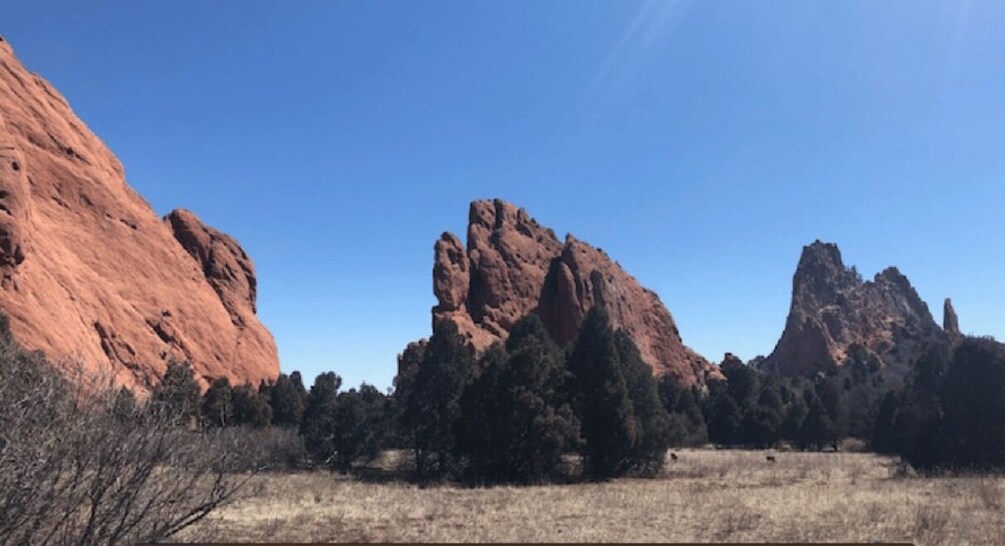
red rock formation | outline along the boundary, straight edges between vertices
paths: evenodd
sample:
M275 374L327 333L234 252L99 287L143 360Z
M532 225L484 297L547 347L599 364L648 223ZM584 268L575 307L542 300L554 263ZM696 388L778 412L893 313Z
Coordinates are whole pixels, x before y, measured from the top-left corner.
M793 297L785 329L773 353L762 363L762 367L787 375L809 375L845 364L849 356L878 362L880 366L896 365L903 368L911 362L924 342L941 333L927 307L904 275L892 267L876 275L874 280L864 282L853 268L846 268L836 245L817 242L805 247L793 280Z
M522 317L533 311L540 316L554 339L563 346L573 339L583 318L594 305L604 305L616 326L625 329L637 343L643 356L656 373L670 373L682 384L704 383L706 376L720 376L717 369L684 345L672 317L655 293L644 288L603 252L570 236L560 243L553 231L540 225L523 210L500 200L471 203L466 249L455 235L444 233L435 245L434 291L439 303L433 310L434 321L452 319L479 352L495 341L504 340L512 326Z
M120 384L143 387L162 373L169 358L189 360L200 377L225 376L236 382L257 381L279 375L278 358L273 338L255 316L255 277L251 262L234 240L204 225L191 213L177 210L162 222L143 198L127 185L121 163L73 112L65 99L40 77L25 70L5 41L0 44L0 309L9 316L13 336L29 349L38 349L65 366L78 365L114 378Z

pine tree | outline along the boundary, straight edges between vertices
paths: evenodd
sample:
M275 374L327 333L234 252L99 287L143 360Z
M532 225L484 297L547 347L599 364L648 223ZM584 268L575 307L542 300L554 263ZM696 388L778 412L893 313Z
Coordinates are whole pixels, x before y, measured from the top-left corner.
M416 477L422 481L446 476L457 470L453 455L456 451L456 430L460 413L460 399L473 370L471 355L465 340L458 332L457 326L451 321L444 321L437 324L417 369L404 387L402 394L402 429L409 437L416 463Z
M294 378L281 373L275 382L263 384L259 392L264 395L272 408L273 424L285 427L298 427L303 416L306 399L306 393L299 372L293 372Z
M742 440L740 435L743 417L739 407L730 394L724 393L717 401L712 411L712 416L708 426L709 439L715 444L728 446L739 444Z
M808 408L802 397L794 396L793 401L787 406L780 428L780 438L797 445L799 441L799 434L804 420L808 412Z
M327 423L331 428L331 437L330 452L324 454L331 465L344 474L349 471L354 461L362 457L372 460L378 456L383 445L383 427L384 395L374 387L365 383L358 389L352 389L338 395L333 411Z
M596 306L585 318L568 357L569 368L573 375L573 386L576 413L580 420L583 442L584 474L591 479L600 480L623 474L630 468L630 452L638 446L644 432L635 415L607 312Z
M183 426L194 427L198 421L200 406L201 390L191 366L187 363L180 363L176 361L170 361L167 366L166 370L160 382L154 387L151 397L154 403L153 407L158 411L163 411Z
M300 426L300 433L303 437L305 447L317 463L327 466L335 466L336 443L335 438L336 431L335 418L336 407L342 380L338 375L332 372L324 372L317 376L307 397L306 404Z
M229 381L226 377L220 377L213 380L209 388L203 396L202 403L202 414L206 425L212 427L226 427L234 424L233 417L234 413L232 391Z
M269 426L272 420L272 410L267 401L252 385L246 383L232 388L231 397L233 408L233 422L237 425L246 425L255 428L263 428Z
M481 372L465 392L461 402L462 412L459 446L469 461L468 478L476 482L504 482L533 483L545 480L555 475L567 448L574 447L579 435L579 423L572 410L566 391L570 376L565 367L564 357L536 315L529 315L521 320L512 328L505 349L496 344L486 352L480 363Z
M800 428L799 437L800 447L806 449L810 448L818 450L822 450L827 445L836 445L838 438L837 430L827 411L825 406L819 397L812 395L809 410Z
M639 441L628 454L629 459L628 464L632 470L647 475L652 475L662 469L669 444L669 416L660 401L658 390L652 373L652 369L643 359L639 350L633 341L624 330L619 330L615 332L614 341L625 379L629 397L640 432Z
M879 453L896 453L900 446L899 432L896 427L897 412L899 408L899 402L895 392L887 392L883 399L874 425L871 446L873 450Z
M941 396L944 413L948 448L951 454L945 464L949 466L982 470L996 470L1005 469L1005 346L988 339L965 339L956 350L941 390Z

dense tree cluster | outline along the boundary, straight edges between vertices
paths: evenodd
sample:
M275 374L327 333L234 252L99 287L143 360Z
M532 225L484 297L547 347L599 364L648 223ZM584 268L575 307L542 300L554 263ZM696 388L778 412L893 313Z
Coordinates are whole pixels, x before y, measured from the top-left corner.
M710 441L721 446L740 446L756 448L772 448L784 442L802 449L821 450L827 448L836 449L840 439L850 433L842 424L847 422L844 397L837 387L838 377L820 377L813 381L798 379L782 380L773 375L764 373L751 366L741 366L725 369L726 383L714 385L706 403L708 418L708 436Z
M884 397L874 428L873 446L876 451L899 454L913 466L927 470L950 469L985 470L1005 470L1005 346L991 339L965 338L956 347L945 343L934 343L916 364L906 386L898 392L890 392Z
M453 322L439 323L417 363L398 379L396 395L401 405L400 421L405 440L415 455L417 477L423 480L457 476L475 483L530 483L554 479L561 474L566 454L581 454L584 478L599 480L630 473L649 474L661 468L674 422L661 401L670 396L684 415L676 421L681 438L690 436L700 418L692 406L690 394L662 392L635 344L624 332L614 330L604 309L593 309L585 319L576 339L565 353L555 345L538 317L530 314L513 327L505 345L496 343L475 360Z
M226 378L214 378L203 395L192 369L184 363L170 363L147 405L190 429L236 427L288 429L299 435L310 462L348 473L356 462L375 459L386 448L406 448L413 455L416 480L459 479L473 484L542 482L570 478L577 454L583 479L600 480L628 474L650 474L660 470L667 447L712 444L725 447L772 448L783 444L805 450L837 449L842 439L852 436L866 441L875 452L898 454L917 468L1005 468L1005 358L1004 346L988 339L965 339L954 346L935 342L914 365L904 387L884 390L885 377L871 353L852 346L845 365L813 378L782 378L738 362L722 368L727 380L709 383L707 390L680 387L670 376L655 378L627 333L613 328L605 311L597 308L587 315L574 342L564 351L554 343L537 315L529 315L514 325L505 344L495 344L476 358L452 321L438 323L429 341L411 348L391 396L367 384L343 392L341 378L330 371L319 375L308 393L298 371L258 385L231 386ZM120 391L114 405L115 415L136 415L138 404L128 391Z

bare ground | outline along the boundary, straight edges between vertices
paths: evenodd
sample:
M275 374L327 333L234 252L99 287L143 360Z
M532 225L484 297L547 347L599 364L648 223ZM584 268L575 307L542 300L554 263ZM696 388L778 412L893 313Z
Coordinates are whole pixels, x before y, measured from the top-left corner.
M465 488L449 485L422 488L402 482L366 482L320 472L256 476L240 500L221 510L180 538L189 540L342 542L349 541L446 541L483 542L562 541L739 542L780 541L913 542L920 545L1005 545L1005 477L921 477L901 475L892 459L864 453L775 453L778 463L769 463L761 451L683 450L661 475L652 479L623 479L607 483L526 487Z

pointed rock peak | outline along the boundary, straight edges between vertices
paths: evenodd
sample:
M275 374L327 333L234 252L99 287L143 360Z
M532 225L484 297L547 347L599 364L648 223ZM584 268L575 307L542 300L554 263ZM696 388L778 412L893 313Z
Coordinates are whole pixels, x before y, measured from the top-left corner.
M909 280L904 274L900 272L898 268L894 266L890 266L885 269L876 275L874 282L879 283L885 282L899 286L905 289L913 289Z
M556 342L565 345L574 338L582 321L592 307L601 306L609 312L615 325L626 330L638 345L644 359L659 373L671 373L683 384L692 385L718 373L710 364L683 344L672 317L660 301L600 250L567 234L563 244L552 230L539 224L523 209L499 199L474 201L469 208L468 240L463 248L455 236L444 234L434 245L433 289L439 303L433 309L433 323L451 319L475 350L480 351L497 341L505 340L511 328L526 314L537 313Z
M806 267L818 264L827 266L844 268L841 253L837 245L833 243L826 243L816 239L811 245L804 246L800 261L800 266Z
M822 242L818 240L813 243L804 247L797 268L795 276L795 280L814 280L818 281L827 280L833 281L842 280L854 280L848 278L849 270L845 267L840 250L836 244Z
M727 352L724 356L723 362L719 365L720 369L727 373L733 370L743 368L745 365L743 361L737 356L732 353Z
M790 375L808 375L846 364L852 357L852 346L863 347L859 352L882 363L905 363L911 360L911 348L937 334L939 330L929 310L905 276L895 267L889 267L874 277L874 281L864 282L854 267L845 267L838 246L817 241L804 248L793 282L793 297L785 329L774 351L763 363L765 367Z
M957 314L950 298L946 298L944 303L943 322L943 330L948 334L952 336L960 336L960 331Z

